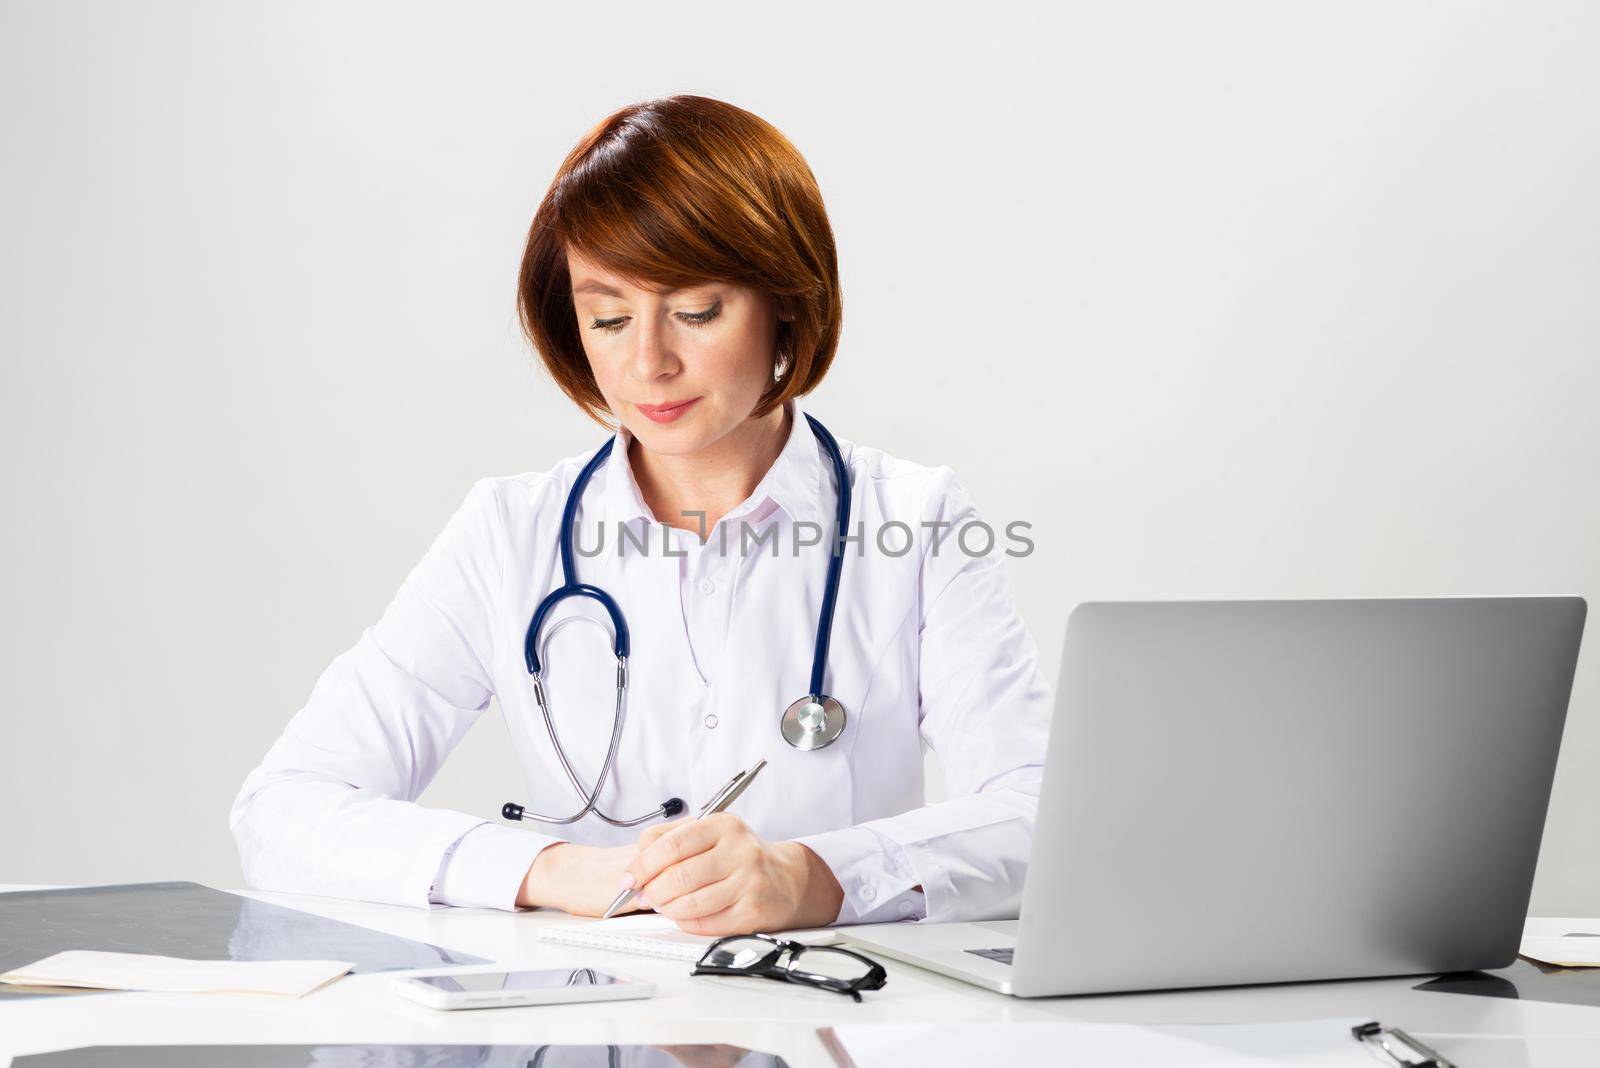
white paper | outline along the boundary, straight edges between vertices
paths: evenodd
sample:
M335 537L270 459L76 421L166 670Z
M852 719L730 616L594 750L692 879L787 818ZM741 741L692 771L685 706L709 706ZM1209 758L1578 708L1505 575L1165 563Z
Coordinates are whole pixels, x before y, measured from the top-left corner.
M1565 936L1524 936L1521 942L1520 951L1522 955L1546 964L1570 967L1600 967L1600 937L1592 935L1569 935Z
M1156 1026L1081 1023L927 1024L863 1024L832 1027L833 1041L822 1035L829 1048L841 1047L855 1068L899 1068L906 1064L927 1065L1091 1064L1099 1068L1257 1068L1288 1063L1319 1068L1373 1068L1370 1046L1353 1037L1351 1028L1368 1021L1365 1017L1261 1024L1223 1024Z
M543 941L697 962L715 937L692 934L682 931L671 918L655 913L635 913L587 923L547 927L540 930L538 937ZM826 928L779 933L775 936L804 942L811 945L829 944L838 940L837 934Z
M0 975L0 982L18 985L192 993L221 993L228 992L302 996L350 971L354 963L334 961L270 961L194 960L142 954L78 950L66 951Z

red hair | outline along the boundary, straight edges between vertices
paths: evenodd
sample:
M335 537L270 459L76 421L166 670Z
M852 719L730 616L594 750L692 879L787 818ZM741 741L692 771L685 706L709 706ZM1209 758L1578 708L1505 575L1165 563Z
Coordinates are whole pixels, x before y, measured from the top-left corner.
M759 416L815 388L831 365L840 336L842 299L833 234L815 177L793 143L767 121L731 104L701 95L677 95L627 106L606 117L578 142L561 165L531 224L519 275L518 310L524 332L561 390L602 426L607 407L593 376L581 341L566 260L567 249L642 288L682 287L713 281L742 285L772 296L780 314L776 350L787 359L787 372L764 393L753 414Z

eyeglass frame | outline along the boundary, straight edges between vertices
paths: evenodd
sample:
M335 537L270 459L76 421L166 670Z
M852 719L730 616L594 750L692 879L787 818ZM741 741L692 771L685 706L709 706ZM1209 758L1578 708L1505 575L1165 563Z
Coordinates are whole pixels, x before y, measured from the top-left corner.
M691 975L717 975L752 976L816 987L851 996L858 1004L862 1001L860 990L878 990L886 984L887 974L883 965L860 953L833 946L811 946L801 942L757 933L723 936L711 942L691 971ZM856 980L846 980L795 970L794 966L808 950L843 954L869 966L867 973ZM724 944L743 939L755 939L771 944L773 948L751 965L736 967L707 964L706 959ZM787 968L777 964L777 960L786 952L790 957L790 964Z

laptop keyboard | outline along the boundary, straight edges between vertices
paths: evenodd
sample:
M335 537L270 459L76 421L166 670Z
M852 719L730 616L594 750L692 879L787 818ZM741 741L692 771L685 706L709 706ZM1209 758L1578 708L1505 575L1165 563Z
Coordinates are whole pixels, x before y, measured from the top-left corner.
M1014 946L1004 948L980 949L968 949L966 952L1009 966L1013 964L1013 958Z

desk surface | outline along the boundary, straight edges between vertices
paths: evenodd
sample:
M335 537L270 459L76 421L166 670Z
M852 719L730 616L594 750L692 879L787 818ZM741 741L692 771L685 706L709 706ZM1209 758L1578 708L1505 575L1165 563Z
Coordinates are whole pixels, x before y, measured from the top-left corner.
M601 966L656 982L659 994L650 1000L452 1012L433 1011L396 996L387 987L397 972L348 976L302 999L133 993L20 1000L0 1004L0 1058L83 1045L246 1043L731 1043L782 1055L795 1068L833 1065L814 1029L844 1022L991 1022L1065 1020L1151 1024L1266 1021L1364 1016L1408 1029L1466 1068L1501 1066L1544 1068L1600 1064L1600 1008L1416 991L1417 978L1218 989L1172 993L1017 1000L888 960L889 984L859 1005L830 993L736 978L692 977L681 962L541 943L535 933L545 925L571 922L563 913L451 909L423 910L252 891L248 896L489 958L505 965L541 967ZM1534 918L1528 932L1557 934L1593 926L1595 920Z

